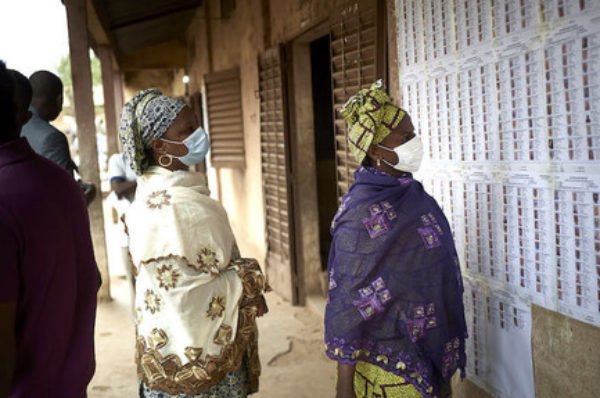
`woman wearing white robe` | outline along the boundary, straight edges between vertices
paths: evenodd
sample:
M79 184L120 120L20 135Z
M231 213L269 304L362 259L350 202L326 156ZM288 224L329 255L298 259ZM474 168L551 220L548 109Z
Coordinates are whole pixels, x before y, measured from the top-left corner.
M189 171L187 167L202 160L208 149L208 138L193 116L192 110L179 101L162 95L156 88L140 92L125 106L121 122L120 135L130 166L138 175L138 186L135 199L124 218L128 234L131 259L136 281L136 310L137 344L136 356L141 397L243 397L257 390L260 365L258 360L255 318L266 311L263 295L266 283L256 260L240 258L226 213L220 204L209 197L203 175Z

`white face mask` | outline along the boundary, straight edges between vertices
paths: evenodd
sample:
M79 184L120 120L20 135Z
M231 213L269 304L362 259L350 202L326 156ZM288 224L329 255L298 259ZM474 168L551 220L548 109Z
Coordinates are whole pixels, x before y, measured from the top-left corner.
M174 141L162 138L159 138L163 141L175 144L181 144L185 145L189 152L183 156L179 156L168 154L169 156L177 158L185 165L192 166L203 161L207 154L210 148L210 144L208 136L204 129L200 126L183 141Z
M382 161L395 169L401 171L411 172L412 173L418 171L423 158L423 147L422 142L419 136L415 136L410 140L405 143L394 148L388 148L378 144L380 148L395 152L398 157L398 163L394 165L384 159L381 159Z

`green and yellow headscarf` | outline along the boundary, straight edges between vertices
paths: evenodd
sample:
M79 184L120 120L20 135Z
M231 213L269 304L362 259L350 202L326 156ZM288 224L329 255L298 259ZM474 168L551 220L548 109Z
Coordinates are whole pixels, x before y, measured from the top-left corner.
M378 144L386 138L405 116L407 112L392 104L390 98L386 92L382 80L378 80L368 89L362 89L354 96L350 98L342 108L341 112L347 122L348 134L348 139L350 150L358 162L362 163L366 155L368 148L373 144Z

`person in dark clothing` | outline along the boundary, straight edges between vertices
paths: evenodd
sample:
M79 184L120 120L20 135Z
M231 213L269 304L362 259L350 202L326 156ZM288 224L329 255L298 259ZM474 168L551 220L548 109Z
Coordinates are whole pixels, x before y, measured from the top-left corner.
M31 119L23 126L21 136L27 139L33 150L38 154L56 163L73 175L78 168L71 158L68 141L64 134L49 123L57 118L62 111L63 101L63 85L59 77L49 71L36 71L29 78L33 94L29 110L32 114ZM94 184L79 182L88 203L92 201L96 194Z
M45 397L84 398L95 368L94 349L94 329L97 289L100 281L92 247L87 210L80 188L70 175L54 163L36 154L25 139L19 137L23 121L27 120L27 89L16 73L8 71L0 60L0 259L0 377L0 397L18 398Z
M15 95L17 110L17 123L22 126L26 124L32 117L32 112L28 109L32 99L33 91L30 82L24 75L17 71L12 69L7 70L11 75L14 81L15 87Z

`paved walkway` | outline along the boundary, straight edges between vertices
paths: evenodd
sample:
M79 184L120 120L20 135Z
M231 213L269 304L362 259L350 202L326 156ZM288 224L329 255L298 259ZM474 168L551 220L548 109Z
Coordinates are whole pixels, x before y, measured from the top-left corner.
M279 398L284 397L305 398L325 398L334 396L335 364L326 358L323 352L323 328L321 318L307 307L293 307L274 293L268 293L267 300L271 311L264 317L259 319L260 351L263 369L260 392L251 398ZM119 276L111 278L113 302L99 304L96 331L96 353L97 363L96 374L88 389L89 398L135 398L137 381L134 360L134 328L129 309L129 297L125 280Z

